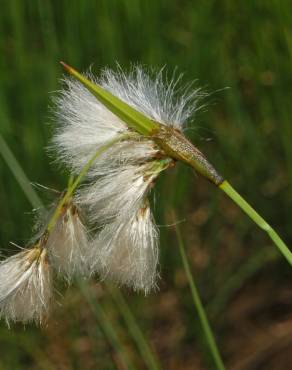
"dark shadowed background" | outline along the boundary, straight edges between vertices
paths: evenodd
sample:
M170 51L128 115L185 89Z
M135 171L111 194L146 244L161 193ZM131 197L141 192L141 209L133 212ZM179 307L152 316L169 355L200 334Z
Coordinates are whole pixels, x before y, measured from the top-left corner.
M292 75L292 5L288 0L270 1L210 1L70 0L49 1L25 0L1 1L0 14L0 132L31 181L62 190L67 181L66 172L55 165L45 152L52 133L49 105L52 93L60 87L59 80L63 73L58 61L63 60L82 71L91 66L96 74L103 66L114 66L117 60L126 70L134 62L183 72L185 83L193 80L211 94L204 100L205 106L190 123L188 135L210 160L279 232L290 246L292 241L291 191L292 171L292 104L291 97ZM161 227L161 269L160 291L147 297L123 289L124 296L164 369L209 369L212 364L193 304L180 258L176 236L171 215L175 210L195 278L227 368L231 370L292 370L292 306L291 269L285 260L281 258L269 239L229 200L212 185L194 175L188 168L180 165L162 176L155 192L155 210L157 222ZM146 369L144 356L140 354L131 334L131 330L122 317L120 304L116 304L108 286L92 281L87 287L94 305L90 305L76 285L67 290L61 284L57 287L61 294L46 327L42 329L31 326L13 325L10 331L2 321L0 328L0 370L73 369L123 369L119 351L125 352L136 369ZM33 218L32 207L2 156L0 162L1 185L0 198L0 246L4 255L15 249L9 242L25 245L32 234ZM120 349L115 348L104 333L104 319L109 321L119 340ZM48 205L51 195L43 190L38 193ZM101 315L100 306L106 314L106 319Z

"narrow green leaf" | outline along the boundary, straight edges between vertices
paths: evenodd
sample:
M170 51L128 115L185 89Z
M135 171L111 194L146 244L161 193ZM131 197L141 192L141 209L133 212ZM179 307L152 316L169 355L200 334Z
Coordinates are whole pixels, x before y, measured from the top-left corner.
M150 370L160 370L161 367L157 358L155 354L152 350L149 342L146 338L145 335L139 326L136 319L133 314L122 293L120 290L108 284L106 285L112 297L119 309L125 321L132 336L136 343L142 357Z
M0 134L0 152L2 155L8 166L18 182L23 191L34 208L39 208L43 206L42 202L33 188L31 184L23 170L19 164L17 160L2 136Z
M195 283L187 257L185 250L184 245L183 239L178 225L176 223L175 229L183 266L187 277L191 292L195 308L197 312L210 352L214 362L215 368L218 370L226 370L222 360L221 355L216 343L215 337L213 333L210 325L202 302L200 296L198 289ZM173 218L175 221L175 215L173 211Z
M143 135L150 136L159 130L160 125L156 122L153 121L115 96L109 92L105 90L100 86L92 82L73 68L69 66L64 62L60 62L67 72L73 76L83 84L93 95L113 113L117 116L131 128Z
M119 336L114 326L108 318L105 312L100 303L97 302L90 294L84 282L80 278L78 281L78 285L81 292L88 303L92 311L99 323L108 341L116 352L118 356L119 356L124 368L128 370L133 370L135 369L129 358L126 350L123 344L120 340Z

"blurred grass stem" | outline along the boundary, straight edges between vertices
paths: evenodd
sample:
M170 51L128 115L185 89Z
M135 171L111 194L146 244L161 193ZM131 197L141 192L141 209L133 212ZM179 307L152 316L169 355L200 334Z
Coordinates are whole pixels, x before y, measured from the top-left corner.
M185 251L184 244L178 225L176 225L175 228L181 256L184 268L190 287L192 296L199 318L202 328L206 338L207 343L215 365L217 370L226 370L224 365L211 328L206 314L197 288L193 277L191 271Z
M142 357L147 365L149 369L160 370L161 368L156 357L146 339L127 303L122 293L117 289L109 285L107 285L108 290L110 293L113 299L116 303L127 325L129 330L135 341L140 352Z
M81 292L91 308L101 327L108 341L114 349L119 356L122 362L125 369L129 370L133 370L135 369L131 363L126 353L114 327L111 323L106 314L100 303L97 303L96 301L88 291L83 281L79 280L78 283Z
M37 194L33 188L31 184L17 160L7 144L0 134L0 152L2 156L6 162L11 171L14 175L17 181L30 202L35 209L42 208L42 202Z

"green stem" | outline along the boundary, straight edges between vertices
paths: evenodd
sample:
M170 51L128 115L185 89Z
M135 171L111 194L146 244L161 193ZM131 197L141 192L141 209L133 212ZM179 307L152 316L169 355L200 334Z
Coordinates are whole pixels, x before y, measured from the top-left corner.
M176 233L183 265L185 270L190 287L193 299L201 324L204 333L212 356L214 362L217 370L225 370L225 368L219 351L211 328L206 314L202 303L200 297L199 292L197 288L193 277L191 271L185 251L183 241L178 225L174 228L176 229Z
M108 318L105 312L100 303L96 302L89 293L83 281L79 280L78 283L81 292L86 300L90 306L100 325L108 341L119 356L124 368L130 370L135 370L118 335L117 332L111 322Z
M150 347L145 337L127 303L124 298L122 293L117 289L108 285L107 286L109 291L113 299L116 303L120 310L121 314L122 314L127 325L132 335L135 340L140 352L142 357L145 361L149 369L160 370L161 368L156 357Z
M77 187L92 165L97 158L99 156L108 149L114 144L128 137L128 135L121 135L111 140L97 150L87 163L84 166L78 176L74 181L69 181L69 185L67 190L65 194L61 199L56 208L47 226L47 232L50 232L56 223L59 217L62 208L71 197ZM70 183L71 182L71 186Z
M272 227L252 208L245 200L241 195L237 193L235 189L226 181L223 181L223 183L219 185L219 188L225 192L248 216L262 229L267 232L267 233L282 254L289 263L292 266L292 254L288 247Z

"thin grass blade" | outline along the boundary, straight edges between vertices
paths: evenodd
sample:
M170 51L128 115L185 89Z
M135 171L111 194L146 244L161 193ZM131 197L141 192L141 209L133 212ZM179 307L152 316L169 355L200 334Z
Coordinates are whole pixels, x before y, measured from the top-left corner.
M101 305L96 302L89 293L84 283L80 280L77 282L81 292L91 308L93 313L98 321L107 339L116 352L119 356L122 362L125 369L133 370L135 369L127 355L127 354L118 336L114 327L111 323Z
M224 365L218 348L216 343L215 338L210 325L206 314L197 288L193 277L191 271L185 251L184 244L179 227L176 223L175 228L181 256L183 265L190 287L192 296L194 303L203 331L205 335L208 346L214 362L215 366L217 370L226 370Z
M107 285L108 290L119 309L127 325L130 332L136 343L142 357L147 365L149 369L157 370L161 370L161 367L146 338L139 326L133 314L122 293L117 289L112 286Z
M31 184L17 160L2 136L0 134L0 152L6 163L18 182L23 191L34 208L39 208L43 206L42 202L37 193L34 189Z

